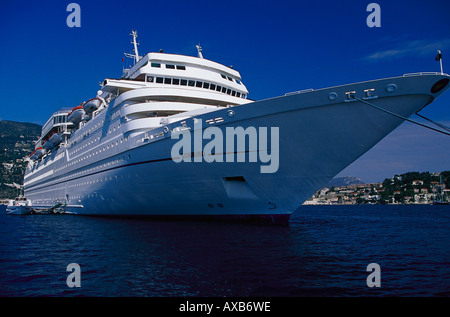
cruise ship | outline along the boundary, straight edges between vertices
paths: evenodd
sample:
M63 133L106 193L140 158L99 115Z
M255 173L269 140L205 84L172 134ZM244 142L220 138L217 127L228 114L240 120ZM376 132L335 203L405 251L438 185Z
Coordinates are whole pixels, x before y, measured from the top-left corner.
M259 101L250 100L239 71L204 58L201 47L197 45L198 57L154 52L139 57L137 46L137 32L132 31L133 54L128 54L133 60L133 66L125 70L121 78L104 78L100 90L75 107L56 111L42 128L42 133L30 158L24 177L24 193L35 208L50 208L58 204L68 213L85 215L195 219L232 219L287 224L290 216L315 192L326 185L331 179L375 145L410 116L429 104L449 87L449 75L442 73L417 73L320 89L309 89Z

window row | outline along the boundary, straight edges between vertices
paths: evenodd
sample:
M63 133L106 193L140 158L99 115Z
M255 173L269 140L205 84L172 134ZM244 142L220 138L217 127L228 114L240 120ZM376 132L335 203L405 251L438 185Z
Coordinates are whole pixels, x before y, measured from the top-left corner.
M67 115L61 115L53 117L53 124L56 124L63 123L67 122Z
M165 68L168 69L186 70L186 67L183 65L177 65L169 64L165 64ZM151 63L151 67L157 68L161 68L161 63L157 63L153 62Z
M151 83L155 82L159 84L163 84L176 85L193 87L202 88L219 92L224 93L236 97L246 99L246 94L241 93L226 87L225 87L211 83L200 81L191 80L166 77L158 77L154 78L152 75L147 75L146 81Z
M234 81L239 84L241 84L241 82L237 79L233 79L232 77L224 75L225 74L221 74L221 77L224 79L228 79L230 81L234 82Z
M101 164L99 164L90 168L85 169L81 171L73 173L69 173L62 177L59 177L60 180L70 181L73 177L87 176L91 176L89 174L107 169L109 166L113 166L113 165L126 162L126 156L117 156L112 158L108 161ZM81 184L76 184L78 185L69 185L69 187L79 186ZM128 155L128 160L130 160L132 156ZM80 161L82 160L78 160L78 164ZM76 162L72 162L72 165L74 163Z
M114 148L114 146L118 146L124 142L126 142L129 140L129 136L128 136L124 138L123 137L119 140L117 140L107 144L103 144L103 148L102 146L100 146L90 152L86 153L86 155L82 157L76 159L69 162L63 167L64 169L69 167L75 164L79 164L80 163L84 160L86 160L92 157L93 156L101 154L102 150L104 152L110 149ZM80 175L82 174L77 173L76 172L75 176ZM79 173L83 173L85 172L81 172Z
M183 65L165 64L158 63L156 62L152 62L151 65L151 67L156 68L161 68L164 64L166 69L173 69L182 70L186 70L186 67ZM232 78L232 77L222 74L220 74L223 79L228 79L229 81L239 83L237 84L242 84L240 80ZM147 63L143 65L144 67Z

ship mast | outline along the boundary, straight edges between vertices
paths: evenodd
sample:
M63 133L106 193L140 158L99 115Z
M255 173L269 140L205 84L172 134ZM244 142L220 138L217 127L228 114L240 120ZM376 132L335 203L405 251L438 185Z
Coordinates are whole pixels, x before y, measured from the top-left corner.
M203 59L202 51L202 47L200 46L200 42L197 46L196 44L196 47L198 51L198 57L202 59Z
M137 31L132 30L132 32L133 33L129 34L133 36L133 39L132 43L134 46L135 59L135 63L137 63L138 62L140 58L138 52L137 44L138 46L138 44L136 40L138 35L137 36Z
M137 31L132 30L132 33L129 35L132 35L133 38L131 43L132 43L134 47L133 52L134 50L134 54L124 53L125 56L129 58L133 58L135 63L134 64L134 65L143 57L139 56L137 45L139 45L139 44L136 40L138 36L137 33Z

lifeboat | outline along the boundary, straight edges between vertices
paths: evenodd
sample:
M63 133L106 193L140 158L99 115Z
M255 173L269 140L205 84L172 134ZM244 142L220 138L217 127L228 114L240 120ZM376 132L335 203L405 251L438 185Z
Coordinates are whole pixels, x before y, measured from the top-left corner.
M49 138L48 142L50 142L53 146L57 146L58 145L61 143L62 139L61 133L55 133Z
M98 109L102 102L99 98L93 98L89 100L83 105L83 108L86 114L88 115L90 114L97 109Z
M42 157L45 153L45 151L42 147L38 147L40 148L37 148L34 154L35 154L38 159Z
M48 151L49 151L53 148L53 144L51 142L47 141L43 144L42 148Z
M81 120L82 119L85 112L83 109L83 106L79 105L81 106L74 107L68 116L68 121L74 123L72 124L77 125Z

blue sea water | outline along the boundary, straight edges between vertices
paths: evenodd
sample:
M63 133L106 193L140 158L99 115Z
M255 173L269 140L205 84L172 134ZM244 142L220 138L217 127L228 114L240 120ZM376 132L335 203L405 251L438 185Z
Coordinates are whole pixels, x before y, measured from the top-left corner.
M219 297L375 296L450 296L450 206L424 206L420 205L392 206L371 205L367 206L303 206L291 217L290 226L278 226L202 221L174 221L104 218L68 215L42 215L14 216L6 215L3 208L0 213L0 296L89 296L100 297L111 296L194 297L198 296ZM81 269L81 287L68 288L66 280L71 272L65 271L70 263L78 263ZM369 274L366 269L371 262L380 265L380 287L368 287L366 281Z

